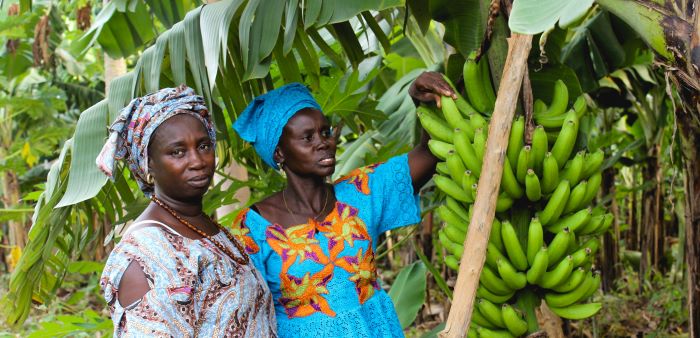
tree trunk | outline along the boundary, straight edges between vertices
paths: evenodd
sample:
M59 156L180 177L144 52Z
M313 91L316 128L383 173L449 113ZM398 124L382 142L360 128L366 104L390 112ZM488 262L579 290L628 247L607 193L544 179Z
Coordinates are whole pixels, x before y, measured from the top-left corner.
M613 234L607 232L604 237L602 254L603 258L601 261L602 279L603 290L607 291L612 289L613 283L619 275L619 249L618 245L619 233L619 210L615 195L616 191L615 186L615 171L614 167L610 167L603 172L602 189L602 196L612 196L610 210L614 217Z
M694 123L692 116L688 113L680 112L678 114L684 160L685 174L685 218L686 240L686 255L688 286L689 332L691 337L700 337L700 266L698 246L700 242L700 158L698 145L700 144L700 127ZM695 105L695 117L699 110Z
M640 271L639 276L640 280L639 289L641 293L643 286L643 281L647 279L652 270L655 261L654 242L655 244L654 236L656 227L658 212L656 208L657 187L656 180L658 168L658 147L652 146L648 152L648 157L643 170L643 182L654 182L652 187L644 190L642 194L642 204L641 243L641 250Z
M19 203L20 195L20 187L17 175L11 171L5 171L3 174L3 193L2 200L5 208L11 208L15 206ZM10 246L17 246L24 249L27 239L27 232L23 222L14 220L10 220L8 223L9 233L9 242Z
M628 194L628 201L627 224L630 226L626 232L626 250L634 250L638 248L637 233L638 229L637 214L637 191L633 191ZM634 173L634 168L631 168L633 171L631 188L636 186L636 173Z

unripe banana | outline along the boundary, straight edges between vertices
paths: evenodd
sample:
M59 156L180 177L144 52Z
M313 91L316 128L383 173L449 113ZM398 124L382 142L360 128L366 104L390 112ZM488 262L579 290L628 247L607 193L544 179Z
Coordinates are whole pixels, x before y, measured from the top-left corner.
M475 130L473 146L476 156L483 159L486 145L486 137L487 139L486 133L483 128L480 128Z
M464 247L463 249L462 243L455 243L450 240L446 235L442 229L438 233L438 238L440 242L445 248L449 252L453 255L458 259L461 259L463 253Z
M571 234L568 228L564 228L564 229L555 235L548 247L548 257L549 267L560 262L561 258L565 255L568 248Z
M462 122L466 122L459 111L454 100L450 97L446 96L441 96L440 99L441 105L441 109L445 120L449 126L453 129L457 128L461 128L460 123Z
M497 262L497 269L500 275L508 287L512 289L517 290L524 288L527 283L527 281L525 273L516 271L514 266L506 259L499 259Z
M543 115L550 116L555 116L563 114L565 112L568 105L569 96L568 93L568 89L565 83L561 80L557 80L554 85L553 89L552 100L549 106L549 109Z
M548 306L559 307L565 307L573 304L577 302L583 298L590 288L594 282L594 278L590 272L581 285L580 285L573 290L569 292L565 293L559 293L549 292L545 294L545 300Z
M463 206L463 205L458 202L454 199L448 196L446 198L446 204L449 209L454 213L458 215L462 220L468 224L470 220L468 216L468 212Z
M573 105L572 104L572 108L576 113L576 114L579 119L584 115L587 110L587 103L585 98L584 95L580 95L575 101Z
M467 119L463 118L456 105L456 102L449 97L443 96L441 98L442 107L442 111L446 121L449 126L454 129L459 128L465 130L472 129Z
M472 114L477 113L476 111L465 99L456 89L456 88L452 82L448 77L443 75L443 79L452 87L454 93L456 94L457 98L455 101L457 107L461 114L467 117Z
M580 209L584 206L583 201L585 194L587 190L587 181L583 180L576 185L571 191L570 196L564 209L563 210L562 214L568 214L575 211ZM576 231L575 228L571 230Z
M551 152L547 152L543 161L542 180L541 179L542 192L545 194L549 194L553 192L556 188L559 183L559 169L558 164L556 160L551 154Z
M438 117L434 115L426 109L422 110L419 106L417 114L421 123L421 124L431 137L431 138L450 143L453 143L454 133L451 127Z
M464 232L456 226L449 223L447 223L443 230L445 234L452 242L457 244L460 243L464 243L464 241L466 237L466 232Z
M531 161L530 156L531 158L531 148L529 145L525 145L521 150L518 156L516 167L516 177L520 183L525 184L525 177L527 173L527 169L531 168L529 165Z
M603 150L599 149L594 152L587 155L585 159L585 162L583 170L581 174L581 178L589 178L594 174L600 171L600 169L604 160L604 154Z
M597 229L592 232L592 235L599 235L603 234L608 231L614 220L612 214L606 214L603 222L601 227Z
M525 127L525 122L522 116L518 116L513 122L510 132L507 151L507 156L510 163L514 168L517 164L519 153L521 149L524 145L523 138Z
M541 223L537 217L533 217L530 222L528 229L528 236L526 250L526 254L528 262L531 266L534 263L535 256L541 249L544 243L543 230Z
M481 285L477 288L477 297L483 298L488 300L496 304L500 304L504 303L510 299L515 294L514 292L507 295L498 295L494 294L487 289Z
M436 172L441 175L445 176L449 176L449 169L447 168L447 164L444 162L438 162L436 166Z
M575 112L572 110L568 110L567 114L557 115L535 115L534 118L535 122L540 125L551 130L561 129L562 125L565 123L567 115L570 113L575 116Z
M510 209L514 202L514 201L511 197L504 193L500 193L497 199L496 208L496 212L504 212Z
M601 282L601 278L600 271L596 271L594 272L593 273L593 282L590 287L588 291L583 296L580 300L587 299L592 296L595 292L599 290Z
M434 139L430 139L428 142L428 147L432 154L433 154L441 160L445 160L449 151L454 150L454 146L452 144Z
M478 178L473 175L471 171L471 170L466 169L463 173L462 178L462 187L466 192L471 194L471 190L473 185L477 183L478 179Z
M505 324L503 320L500 307L497 306L493 303L485 299L481 298L477 300L477 307L479 308L479 312L491 323L496 326L500 328L505 328Z
M470 116L470 123L472 126L473 130L479 129L479 128L488 130L488 123L484 117L480 114L477 113Z
M479 184L475 183L473 184L472 184L471 188L468 192L470 195L472 200L474 201L476 198L477 193L478 185Z
M570 190L569 182L566 180L562 180L552 194L544 209L539 213L539 218L544 227L545 226L554 222L558 219L569 198Z
M463 69L463 75L466 94L473 107L479 112L484 113L493 111L493 105L485 91L485 89L479 65L476 63L475 59L476 53L472 52L465 63Z
M577 267L572 273L567 280L551 289L557 292L562 293L569 292L573 290L581 284L586 278L587 274L586 270L582 267Z
M489 237L489 243L492 243L501 253L504 252L504 247L501 237L502 239L502 230L501 232L502 227L501 223L498 219L494 218L491 229Z
M574 320L578 320L588 318L594 315L601 309L602 305L599 301L595 303L577 304L571 305L567 307L559 308L549 306L550 310L557 315L562 318Z
M542 168L543 162L545 155L548 151L548 145L547 136L546 132L542 126L537 126L534 131L532 136L531 149L531 155L533 159L535 170L538 175L542 175Z
M459 271L459 261L455 256L451 255L446 255L444 258L444 262L446 265L446 266L455 271Z
M437 187L446 194L451 197L459 201L464 202L472 203L473 201L467 193L454 181L447 177L439 175L434 175L433 179Z
M573 270L573 264L571 256L567 256L559 262L553 270L545 272L545 273L540 282L540 286L548 289L560 284L570 276Z
M477 325L478 325L477 329L478 328L498 329L498 327L493 324L488 320L485 318L483 314L479 311L478 306L474 306L472 313L472 321Z
M592 237L581 245L581 248L587 248L591 250L592 255L596 254L600 247L600 239L596 237Z
M571 254L573 261L574 266L576 267L580 267L585 263L589 262L591 257L591 249L589 248L579 248L579 249L575 251Z
M504 160L504 165L502 177L501 185L506 193L511 197L515 199L522 197L524 191L518 182L516 178L510 163L509 159L506 157Z
M568 113L557 138L553 146L551 151L556 160L559 165L559 168L562 168L568 159L576 143L578 131L578 120L573 111Z
M453 151L449 151L447 155L446 161L447 167L448 165L448 170L453 181L455 181L461 188L462 182L466 169L461 159L457 153Z
M477 157L475 153L471 143L468 139L467 135L464 131L460 130L455 130L454 137L454 146L456 151L463 161L465 165L476 177L480 177L482 162L482 158Z
M535 99L533 106L533 115L541 115L547 111L548 107L546 103L540 99Z
M518 239L515 229L509 221L503 221L501 224L501 233L503 242L508 256L513 265L517 270L521 271L525 271L528 267L528 263L527 258Z
M592 216L588 223L578 229L577 234L582 235L584 235L589 234L593 232L597 229L601 227L604 221L605 217L604 213L603 215L596 215Z
M499 259L507 259L505 255L499 250L495 244L490 241L487 245L486 256L486 264L493 269L498 269L498 265L497 263Z
M575 233L578 229L585 225L590 221L592 214L592 210L590 207L586 209L582 209L575 213L561 219L546 228L553 233L558 233L565 228L569 228L570 231Z
M581 151L576 154L572 160L568 161L564 169L561 173L561 178L569 181L571 186L575 186L580 180L581 174L583 168L584 156L585 152Z
M528 169L527 174L525 180L525 189L528 200L533 201L538 201L542 197L540 181L533 169Z
M596 196L602 182L602 175L599 171L589 177L587 182L586 191L580 205L582 207L590 204Z
M476 329L479 336L479 337L498 338L513 338L513 336L509 331L505 330L498 330L490 329L483 327L479 327Z
M512 294L515 290L509 288L505 282L489 267L486 265L484 265L481 272L480 277L480 281L483 286L491 292L497 295L501 295L503 296L507 295Z
M527 271L526 276L527 279L530 284L539 284L542 278L547 270L548 264L548 249L542 246L535 256L531 265L530 269Z
M527 332L528 328L528 324L522 317L513 307L508 304L503 304L501 312L506 327L510 333L517 337L521 336Z

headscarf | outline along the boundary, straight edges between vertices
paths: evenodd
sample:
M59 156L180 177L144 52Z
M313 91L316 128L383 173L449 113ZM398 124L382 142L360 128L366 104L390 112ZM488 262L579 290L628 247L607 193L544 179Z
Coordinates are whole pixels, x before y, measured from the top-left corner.
M97 167L113 180L113 173L115 160L125 159L139 186L146 196L150 197L153 191L153 185L147 181L148 169L148 148L149 142L154 132L164 121L178 114L187 114L195 117L204 125L214 145L216 141L216 133L207 108L202 97L195 94L194 90L183 84L175 88L165 88L153 93L132 100L126 107L122 109L119 116L109 129L109 137L96 160Z
M320 106L305 86L300 83L290 83L259 96L254 99L246 108L233 125L233 129L237 131L241 138L251 143L262 160L274 169L279 169L273 158L274 151L278 144L284 127L290 118L297 112L305 108L314 108L320 110Z

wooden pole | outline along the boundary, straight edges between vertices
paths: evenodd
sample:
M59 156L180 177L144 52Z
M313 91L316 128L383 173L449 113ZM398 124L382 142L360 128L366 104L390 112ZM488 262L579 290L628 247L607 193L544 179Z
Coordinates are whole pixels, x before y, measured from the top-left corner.
M465 251L461 259L452 305L445 328L441 333L440 337L461 338L466 336L470 321L480 274L485 260L486 249L493 219L495 215L495 208L500 185L505 155L511 126L519 95L528 56L532 42L532 36L513 33L508 40L509 49L500 84L493 114L491 118L482 169L482 174L479 180L473 215L464 244Z

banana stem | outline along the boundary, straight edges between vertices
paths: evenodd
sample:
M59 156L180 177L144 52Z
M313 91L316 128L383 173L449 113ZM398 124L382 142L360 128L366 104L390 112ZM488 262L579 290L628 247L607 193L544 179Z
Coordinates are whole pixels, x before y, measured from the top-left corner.
M535 295L530 289L524 289L519 295L517 299L516 303L520 309L524 312L524 317L528 324L528 333L532 334L540 330L535 309L539 307L541 302L540 298Z

